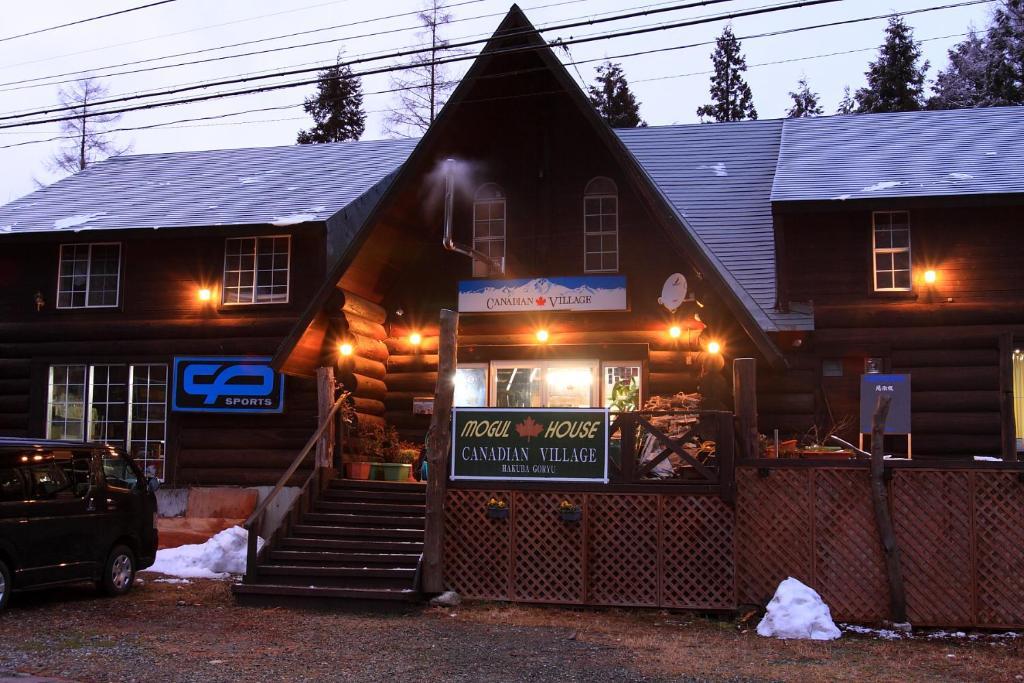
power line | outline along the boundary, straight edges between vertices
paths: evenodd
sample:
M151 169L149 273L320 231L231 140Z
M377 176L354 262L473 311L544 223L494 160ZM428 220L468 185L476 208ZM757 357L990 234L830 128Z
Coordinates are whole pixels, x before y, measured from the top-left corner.
M802 7L833 3L843 0L802 0L797 2L766 8L728 13L711 19L696 19L640 29L635 29L607 35L575 38L560 43L573 44L608 38L622 37L657 31ZM161 95L172 95L212 87L304 74L319 71L321 66L283 71L265 75L214 81L204 84L171 89L156 93L115 98L95 102L94 106L119 103ZM607 17L578 21L547 27L548 31L561 30L667 12L734 1L730 0L699 0L664 8L645 10ZM403 58L437 50L433 46L393 52L386 55L349 60L341 64L347 66L391 58ZM51 114L76 109L75 104L22 113L0 116L0 121ZM489 38L447 44L446 49L457 49L489 42ZM307 85L316 80L254 89L253 92ZM354 74L353 77L381 73L408 68L404 65ZM473 56L462 56L443 60L433 60L437 65L476 58ZM195 98L188 98L179 103L212 99L228 95L218 94ZM503 37L507 38L533 33L533 29L508 32ZM72 117L48 119L49 122L82 118L83 114ZM109 110L105 113L137 110L145 107ZM974 2L990 2L995 0L970 0ZM245 91L235 91L232 95L245 94ZM101 114L94 113L83 116L96 116Z
M59 29L82 24L102 19L125 14L174 2L178 0L159 0L154 2L88 18L78 20L10 36L0 38L0 42L5 42L16 39L39 34Z

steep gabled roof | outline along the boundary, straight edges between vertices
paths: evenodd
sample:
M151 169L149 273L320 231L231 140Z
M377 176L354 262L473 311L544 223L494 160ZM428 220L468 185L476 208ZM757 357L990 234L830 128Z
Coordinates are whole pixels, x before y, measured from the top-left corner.
M374 141L139 155L112 158L0 207L0 234L81 230L198 227L223 225L286 224L328 220L400 167L416 143L410 140L380 140Z
M1024 193L1024 106L995 108L836 116L785 120L782 143L771 199L775 202L817 201L1005 194Z

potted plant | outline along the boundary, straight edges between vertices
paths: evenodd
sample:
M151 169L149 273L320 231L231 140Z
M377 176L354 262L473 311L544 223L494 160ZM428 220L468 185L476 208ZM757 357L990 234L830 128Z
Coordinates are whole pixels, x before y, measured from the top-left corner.
M558 511L563 522L577 522L581 520L582 516L582 511L580 506L572 502L567 499L563 499L559 504Z
M378 466L384 480L389 481L403 481L408 479L411 469L411 462L402 462L405 457L401 448L397 430L393 427L389 427L383 431L382 456L382 461Z
M360 425L359 434L362 451L370 465L369 479L379 479L383 477L381 466L384 460L384 447L386 436L384 428L376 423L368 425Z
M399 462L410 465L408 479L411 481L419 481L414 477L413 466L419 458L420 453L420 449L415 443L407 441L401 441L399 444Z
M371 466L368 455L362 453L354 453L349 456L349 460L345 462L345 474L348 479L367 480L370 478Z
M495 497L491 497L487 502L486 507L488 517L494 519L506 519L509 514L509 507L507 501L503 499L499 499Z

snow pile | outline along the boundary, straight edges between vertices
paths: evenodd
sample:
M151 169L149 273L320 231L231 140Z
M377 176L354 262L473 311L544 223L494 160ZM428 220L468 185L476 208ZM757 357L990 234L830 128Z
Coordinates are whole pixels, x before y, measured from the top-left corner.
M247 533L244 528L236 526L220 532L202 544L187 545L157 551L156 562L145 571L186 578L226 578L231 574L239 574L245 571L247 545ZM263 539L257 538L257 546L262 547Z
M844 631L865 635L875 636L875 637L886 640L899 640L912 637L906 633L889 629L879 629L849 624L843 624L842 627Z
M861 190L863 192L872 192L885 190L900 186L904 184L903 182L895 181L882 181L870 186L866 187Z
M840 637L841 633L832 620L829 609L817 592L796 579L789 577L780 584L774 596L768 605L766 614L757 627L757 632L760 636L790 639L832 640Z
M998 462L1002 461L1002 458L989 456L974 456L974 461L991 461Z
M58 219L53 222L55 228L61 230L76 227L84 224L106 214L107 213L102 211L85 214L78 214L61 219Z
M974 176L968 173L955 172L953 173L949 173L948 177L953 180L969 180L974 179Z
M716 177L724 177L728 176L726 164L722 162L719 162L714 164L708 165L707 164L698 166L698 169L707 170L711 170Z
M276 217L271 221L271 225L278 226L289 226L318 220L318 215L311 213L297 213L284 216Z

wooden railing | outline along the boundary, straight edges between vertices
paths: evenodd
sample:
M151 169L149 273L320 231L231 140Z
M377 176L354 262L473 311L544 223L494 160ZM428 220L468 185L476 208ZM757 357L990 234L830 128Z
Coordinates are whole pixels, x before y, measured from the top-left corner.
M336 400L322 420L317 430L310 438L285 472L281 475L274 488L247 519L243 525L247 532L246 581L255 577L258 571L258 533L267 509L272 502L314 449L338 412L349 397L345 394ZM315 459L312 470L303 483L298 497L288 513L293 523L302 513L310 511L313 495L318 492L324 481L322 477L324 468ZM268 536L264 547L271 547L276 531Z
M726 500L733 500L735 488L735 453L736 449L735 420L733 414L725 411L641 411L615 414L609 430L613 447L618 444L618 458L612 458L612 484L677 484L718 490ZM676 418L691 424L684 435L671 437L658 423L658 418Z

